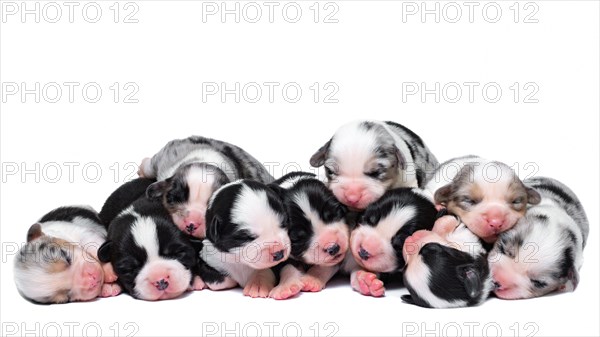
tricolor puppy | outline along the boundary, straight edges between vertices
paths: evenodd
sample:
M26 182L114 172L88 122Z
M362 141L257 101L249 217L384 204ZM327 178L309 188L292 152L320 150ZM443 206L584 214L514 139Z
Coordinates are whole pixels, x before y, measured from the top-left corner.
M27 234L27 244L22 247L16 257L14 265L14 272L17 289L25 298L38 303L62 303L74 301L88 301L100 296L106 297L120 294L120 286L111 283L116 280L116 276L112 270L110 264L102 264L98 258L98 248L105 242L107 233L105 228L101 223L97 213L90 206L71 206L58 208L45 215L35 224L31 226Z
M208 201L213 193L225 184L238 179L250 179L268 183L274 180L262 164L249 154L239 147L222 141L196 136L192 136L188 138L170 141L156 154L151 158L145 158L140 165L138 173L141 177L155 178L159 181L149 187L147 193L149 198L160 200L171 214L174 222L182 231L199 238L205 238L205 217Z
M472 232L489 243L493 243L499 234L511 228L524 215L528 205L534 205L540 202L540 194L533 189L524 185L523 183L509 166L501 162L491 161L475 156L467 156L449 160L441 165L427 184L426 190L433 194L436 204L447 208L450 213L458 215Z
M302 172L293 172L277 180L274 184L278 186L289 216L288 231L291 243L291 259L300 263L287 263L281 270L279 284L271 292L269 296L276 299L285 299L293 296L302 290L307 291L320 291L339 269L339 265L343 260L349 247L349 227L345 220L347 208L339 202L323 182L317 179L314 174Z
M130 203L128 203L150 183L149 179L136 179L121 186L108 198L101 214L103 221L109 221L108 240L99 248L99 256L101 261L112 262L119 282L125 290L135 298L153 301L178 297L192 286L192 269L197 267L197 253L188 237L175 226L169 213L159 201L147 199L142 193L140 198ZM115 214L115 210L120 204L123 209L113 220L104 214ZM198 279L194 279L193 289L201 289L204 284L198 284Z
M354 260L360 268L351 272L351 286L364 295L382 296L385 290L382 281L378 279L378 273L396 273L401 271L405 264L402 252L405 240L415 232L424 229L429 230L433 227L437 212L432 202L422 190L414 188L399 188L388 191L376 202L370 205L358 219L358 226L351 232L350 247Z
M583 260L583 252L589 232L589 224L584 209L574 192L559 181L549 178L537 177L523 181L526 185L537 190L542 197L541 204L529 208L525 216L510 230L501 234L489 256L489 260L496 287L494 291L497 297L505 299L516 299L538 297L556 291L564 292L576 290L579 280L579 273Z
M338 200L352 209L363 210L370 204L378 199L389 189L400 187L423 187L428 178L438 165L437 159L429 150L420 137L407 128L399 124L391 122L369 121L356 121L345 125L338 129L332 138L311 157L310 164L315 167L324 166L329 188L332 190Z
M406 264L403 274L404 284L410 293L401 297L406 302L424 307L441 308L452 308L478 305L487 299L493 288L493 284L487 259L487 253L480 239L469 230L464 223L452 216L446 216L437 220L432 231L421 230L416 232L404 242L403 254Z
M201 259L200 275L210 289L217 290L229 288L239 285L244 289L244 295L254 297L267 297L274 286L275 276L270 268L284 261L289 257L291 246L287 231L287 214L279 195L270 188L259 182L248 180L240 180L225 185L214 194L210 201L206 215L207 223L207 232L200 255Z

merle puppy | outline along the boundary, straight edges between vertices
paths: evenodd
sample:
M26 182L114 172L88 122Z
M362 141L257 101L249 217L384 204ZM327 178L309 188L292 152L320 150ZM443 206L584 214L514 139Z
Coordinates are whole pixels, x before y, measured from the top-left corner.
M355 121L340 127L335 133L333 137L314 153L310 160L310 164L315 167L324 166L329 187L340 202L355 210L363 210L370 204L378 199L389 189L401 187L418 187L422 188L439 163L436 157L431 153L420 137L407 128L394 122L368 121Z
M317 179L314 174L303 172L294 172L284 176L276 181L272 187L278 190L283 199L289 215L288 232L291 243L291 259L279 270L280 282L271 292L269 296L276 299L286 299L292 297L302 290L307 291L320 291L337 271L346 254L349 244L349 227L345 220L347 208L339 202L323 182Z
M46 214L36 223L29 228L27 235L27 244L20 249L14 264L14 275L17 288L23 297L37 303L62 303L74 301L89 301L99 296L106 297L120 294L121 288L115 282L117 277L109 263L100 263L98 256L98 248L105 242L107 233L106 229L101 223L97 213L90 206L67 206L58 208Z
M234 145L218 140L197 136L192 136L187 138L170 141L156 154L151 158L145 158L140 165L138 173L140 177L155 178L159 181L148 187L147 196L152 199L160 200L171 215L174 223L183 231L198 238L204 238L206 230L205 225L205 217L208 201L213 193L225 184L238 179L250 179L265 183L273 182L273 178L261 163L242 149Z
M496 287L494 292L497 297L505 299L516 299L538 297L555 291L566 292L575 290L579 281L579 271L583 262L583 252L589 232L589 223L582 205L573 191L563 183L551 178L537 177L523 181L526 185L538 191L541 196L541 203L529 208L525 216L510 230L501 234L489 256L492 273Z
M351 272L351 284L354 289L364 295L383 296L385 290L383 282L378 278L378 273L398 273L403 269L405 262L402 252L405 240L415 232L422 229L431 230L434 224L437 212L432 202L422 190L415 188L399 188L388 191L377 201L369 206L359 218L357 227L351 232L350 243L350 250L354 258L345 263L345 269ZM351 262L355 262L358 266L352 266Z
M120 187L109 196L100 214L103 221L109 223L108 239L100 248L98 253L101 261L112 262L120 284L125 290L135 298L152 301L175 298L190 288L201 289L205 286L199 278L193 278L192 270L197 267L197 253L188 236L176 228L169 213L159 201L147 199L144 195L144 191L154 180L141 178L128 182Z
M275 285L275 276L271 268L289 258L291 247L287 231L288 216L279 195L269 187L259 182L248 180L240 180L226 185L214 193L209 203L206 215L207 223L207 232L200 255L200 275L208 287L213 290L232 288L238 285L242 287L244 295L252 297L267 297Z

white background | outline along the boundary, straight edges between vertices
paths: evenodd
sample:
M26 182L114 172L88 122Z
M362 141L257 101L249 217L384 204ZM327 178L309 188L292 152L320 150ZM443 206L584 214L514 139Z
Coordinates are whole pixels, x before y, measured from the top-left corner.
M487 16L481 13L487 2L475 2L472 19L465 4L441 2L439 24L434 16L407 15L413 4L389 1L339 1L327 6L321 1L316 24L314 1L291 4L285 17L281 13L286 2L276 2L271 24L267 6L258 1L263 16L253 24L255 6L240 2L240 23L230 14L222 24L220 14L203 16L203 3L190 1L139 1L127 6L121 1L116 24L114 1L96 2L103 12L95 24L95 4L87 6L87 17L81 13L87 2L76 2L71 23L68 6L41 1L39 24L32 13L22 18L18 1L15 15L9 1L2 1L0 44L2 94L1 119L2 186L1 191L1 334L126 335L136 327L136 335L206 335L216 327L215 335L234 334L282 334L327 335L335 330L336 335L530 335L599 335L598 185L599 159L599 4L595 1L539 1L531 3L498 2L487 5ZM533 173L554 177L572 187L584 204L591 226L579 288L573 293L521 301L490 300L477 308L430 310L404 304L399 298L405 289L388 290L384 299L369 298L352 291L344 279L317 294L305 294L287 301L245 298L239 290L220 292L201 291L176 300L153 303L134 300L126 295L84 303L44 306L31 304L20 297L13 283L12 266L15 248L23 243L28 227L49 210L61 205L89 204L99 209L107 195L134 172L134 164L156 152L169 140L195 134L226 140L242 147L262 161L280 163L273 174L280 176L285 163L296 163L306 171L310 155L327 140L342 123L359 118L391 120L404 124L422 137L440 161L471 153L513 164L523 178ZM247 91L236 104L234 95L207 95L203 101L203 82L225 83L229 89L249 83L279 82L271 104L264 84L260 100L252 104L256 91ZM411 83L423 82L429 90L440 84L439 104L433 95L406 95ZM292 89L285 98L280 91L285 83L298 83L303 93L296 104L285 101L295 97ZM87 82L102 88L98 103L87 103L96 96L92 88L85 97L80 91ZM503 89L497 103L487 102L496 96L492 88L485 97L480 91L487 82ZM21 96L21 82L30 90L40 83L38 104L34 93ZM324 97L337 85L336 103L324 103ZM136 103L124 103L125 96L137 86ZM310 88L317 81L321 88L317 104ZM70 103L68 88L63 82L78 82ZM470 103L466 82L478 82ZM536 102L525 103L525 96L537 88ZM455 85L462 85L462 97L454 104ZM297 23L289 23L295 16L295 4L303 10ZM112 84L119 82L120 94L115 104ZM335 23L325 23L325 16L336 10ZM515 100L513 83L519 82L519 97ZM462 16L455 22L456 6L462 9ZM503 11L495 24L495 11L497 6ZM128 19L138 23L125 23L125 15L138 11ZM56 98L56 85L62 88L62 96ZM63 12L57 21L56 6Z

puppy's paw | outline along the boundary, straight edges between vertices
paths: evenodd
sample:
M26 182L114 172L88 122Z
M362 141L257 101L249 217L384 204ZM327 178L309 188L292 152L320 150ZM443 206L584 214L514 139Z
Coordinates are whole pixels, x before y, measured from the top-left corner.
M102 265L102 267L104 275L104 282L107 283L114 283L117 279L118 277L114 270L112 266L112 263L109 262Z
M111 297L119 295L122 291L122 288L116 283L104 283L102 286L101 297Z
M190 289L194 291L201 290L202 290L208 287L207 286L202 279L198 276L194 276L193 281L190 287Z
M303 283L299 280L289 281L283 284L280 284L274 288L270 291L269 296L270 297L277 300L282 300L290 298L298 294L303 288Z
M229 277L225 277L224 281L220 283L205 283L207 287L211 290L217 291L221 290L230 289L235 287L238 285L236 281Z
M138 169L137 173L139 177L144 178L151 178L151 175L149 171L150 169L150 163L151 159L147 157L148 158L144 158L138 168Z
M354 277L351 281L352 288L357 291L364 295L378 297L384 296L385 290L384 285L382 281L378 279L376 274L360 270L356 273L356 277Z
M247 283L243 290L243 294L250 297L255 298L264 298L268 297L270 292L274 288L275 278L273 274L270 270L261 270L255 274L253 278Z
M301 279L303 284L303 286L302 291L307 292L318 292L322 290L325 286L325 283L324 283L319 279L311 275L306 274L308 275L303 275Z

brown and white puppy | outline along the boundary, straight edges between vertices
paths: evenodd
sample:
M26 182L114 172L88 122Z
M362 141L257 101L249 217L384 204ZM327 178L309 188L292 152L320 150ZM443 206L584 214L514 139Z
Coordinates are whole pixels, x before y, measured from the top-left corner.
M110 264L102 264L98 258L98 249L106 239L107 231L101 223L97 213L90 206L70 206L57 208L44 216L35 224L31 226L27 234L27 244L21 248L15 260L14 268L15 280L17 288L24 297L34 302L41 303L64 303L74 301L88 301L100 296L105 297L114 296L120 293L121 289L115 282L117 278Z
M317 179L314 174L302 172L293 172L282 177L270 185L278 191L283 200L289 216L288 231L291 243L291 258L279 272L280 280L278 285L270 292L269 297L276 299L287 299L302 291L309 291L314 292L322 290L337 271L346 254L349 244L349 227L345 220L347 208L339 202L323 182Z
M567 292L576 290L579 280L579 272L583 262L583 252L589 233L589 224L584 209L574 192L568 187L555 179L539 177L524 180L525 184L537 190L542 196L541 203L529 208L525 216L510 230L500 235L488 257L496 287L494 291L497 297L504 299L517 299L537 297L553 292Z
M401 187L423 187L425 183L438 165L437 160L418 135L402 125L393 122L369 121L355 121L340 127L329 141L313 154L310 160L310 164L315 167L324 166L328 186L340 202L355 210L363 210L370 204L378 199L389 189Z
M204 238L206 233L205 216L209 199L215 191L225 184L238 179L250 179L265 183L269 183L274 180L262 164L242 149L234 145L218 140L197 136L192 136L187 138L170 141L156 154L151 158L145 158L140 165L138 173L141 177L156 178L157 182L148 187L147 196L152 199L161 200L166 209L170 212L174 222L181 230L190 235L200 238Z
M513 227L518 220L524 216L528 205L534 205L540 203L540 194L533 189L525 185L508 165L497 161L491 161L475 156L466 156L449 160L441 165L436 171L433 177L426 185L426 190L432 194L436 204L447 208L450 213L458 215L471 231L488 243L493 243L499 234Z

